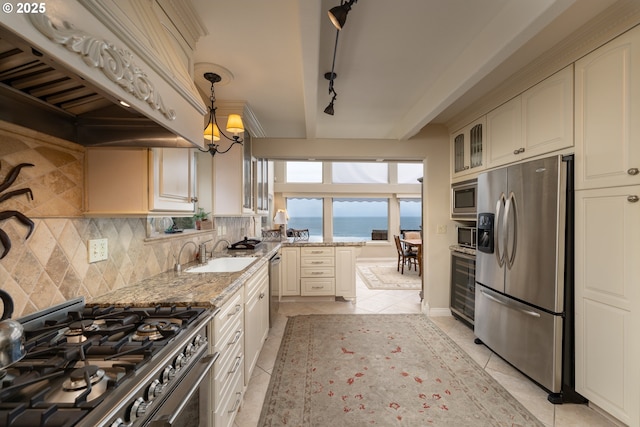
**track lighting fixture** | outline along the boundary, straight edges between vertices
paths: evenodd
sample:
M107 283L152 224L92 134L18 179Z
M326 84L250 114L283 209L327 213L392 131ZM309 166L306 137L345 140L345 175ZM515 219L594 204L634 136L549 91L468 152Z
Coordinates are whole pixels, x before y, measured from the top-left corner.
M211 83L211 89L210 100L211 104L209 108L209 119L207 125L204 130L204 137L207 142L208 150L199 150L203 152L208 152L213 156L217 153L223 154L227 152L236 144L242 144L243 140L237 135L244 132L244 127L241 116L237 114L229 114L227 124L225 130L234 135L230 137L220 130L217 122L215 102L214 83L221 82L221 76L215 73L209 72L204 73L204 78ZM219 150L219 144L215 143L221 139L220 135L232 142L226 150Z
M347 15L351 9L352 5L358 1L356 0L349 0L348 2L342 3L338 6L331 8L328 12L329 17L334 26L339 30L342 29L346 21Z
M350 0L345 3L345 2L341 0L341 4L330 9L328 12L329 17L331 21L336 28L336 35L333 56L331 72L324 74L325 79L329 80L329 94L333 96L328 106L324 109L324 113L334 116L334 103L337 97L337 94L334 88L334 81L337 76L335 72L335 65L338 42L340 31L344 26L347 16L353 4L357 2L357 0Z
M324 113L334 116L334 102L337 98L337 94L334 88L334 80L337 76L333 71L324 75L325 79L329 80L329 94L332 94L332 98L329 105L324 109Z

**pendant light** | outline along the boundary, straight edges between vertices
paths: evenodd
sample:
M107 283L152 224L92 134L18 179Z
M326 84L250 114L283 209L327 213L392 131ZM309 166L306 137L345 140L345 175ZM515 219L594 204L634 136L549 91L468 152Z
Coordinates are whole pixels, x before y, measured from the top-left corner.
M213 156L217 153L223 154L227 152L236 144L242 144L243 140L238 134L244 133L244 127L241 116L237 114L229 114L225 131L234 135L230 137L220 130L217 122L215 101L214 84L221 81L221 75L211 72L204 73L204 78L211 83L211 88L209 114L209 119L203 133L204 138L209 150L199 150L204 152L208 152ZM232 143L224 150L219 149L220 145L215 142L221 141L221 136Z

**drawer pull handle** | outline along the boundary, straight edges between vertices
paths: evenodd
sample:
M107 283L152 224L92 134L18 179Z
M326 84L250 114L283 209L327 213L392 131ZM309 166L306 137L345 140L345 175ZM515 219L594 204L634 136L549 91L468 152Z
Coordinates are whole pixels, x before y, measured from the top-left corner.
M237 371L241 361L242 357L240 356L239 355L236 359L236 361L233 368L227 373L229 374L233 374Z
M235 307L235 311L228 314L227 316L229 317L233 316L241 311L242 308L241 305L237 304Z
M323 272L315 271L310 273L313 275L321 275L325 274Z
M627 172L628 174L634 176L639 174L640 172L640 170L637 168L629 168Z
M317 264L315 265L319 264L323 264L323 261L314 261L310 263L313 264Z
M242 336L242 331L240 330L238 330L235 335L233 340L228 343L227 345L233 345L239 341L241 334Z
M240 396L236 399L236 401L232 409L227 412L229 413L233 413L237 410L239 406L241 401L241 397L242 393L240 392L236 392L236 395Z
M311 251L311 253L316 254L321 254L324 252L320 250L313 250L315 251Z
M312 289L323 289L323 286L312 286Z
M263 292L261 292L260 296L259 294L259 299L263 299L265 297L265 293Z
M635 203L639 201L640 200L639 196L635 195L631 195L627 197L627 200L632 203Z

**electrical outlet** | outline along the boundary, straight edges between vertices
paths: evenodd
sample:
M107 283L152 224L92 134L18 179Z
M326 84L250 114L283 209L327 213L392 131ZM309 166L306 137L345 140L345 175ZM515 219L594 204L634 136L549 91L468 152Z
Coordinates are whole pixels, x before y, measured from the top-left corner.
M88 262L92 263L108 259L108 239L104 238L102 239L94 239L88 241Z
M447 232L447 225L437 225L437 229L436 234L446 234Z

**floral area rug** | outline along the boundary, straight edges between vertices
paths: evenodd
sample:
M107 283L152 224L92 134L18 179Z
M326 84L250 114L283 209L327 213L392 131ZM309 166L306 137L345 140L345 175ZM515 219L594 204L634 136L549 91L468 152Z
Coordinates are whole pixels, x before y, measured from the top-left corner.
M362 263L358 262L355 269L367 287L374 290L418 290L422 288L422 279L415 270L410 270L405 266L404 275L397 271L397 262L369 263Z
M385 426L544 426L513 397L423 314L362 314L358 315L308 315L289 318L264 402L258 426L351 427L371 425Z

